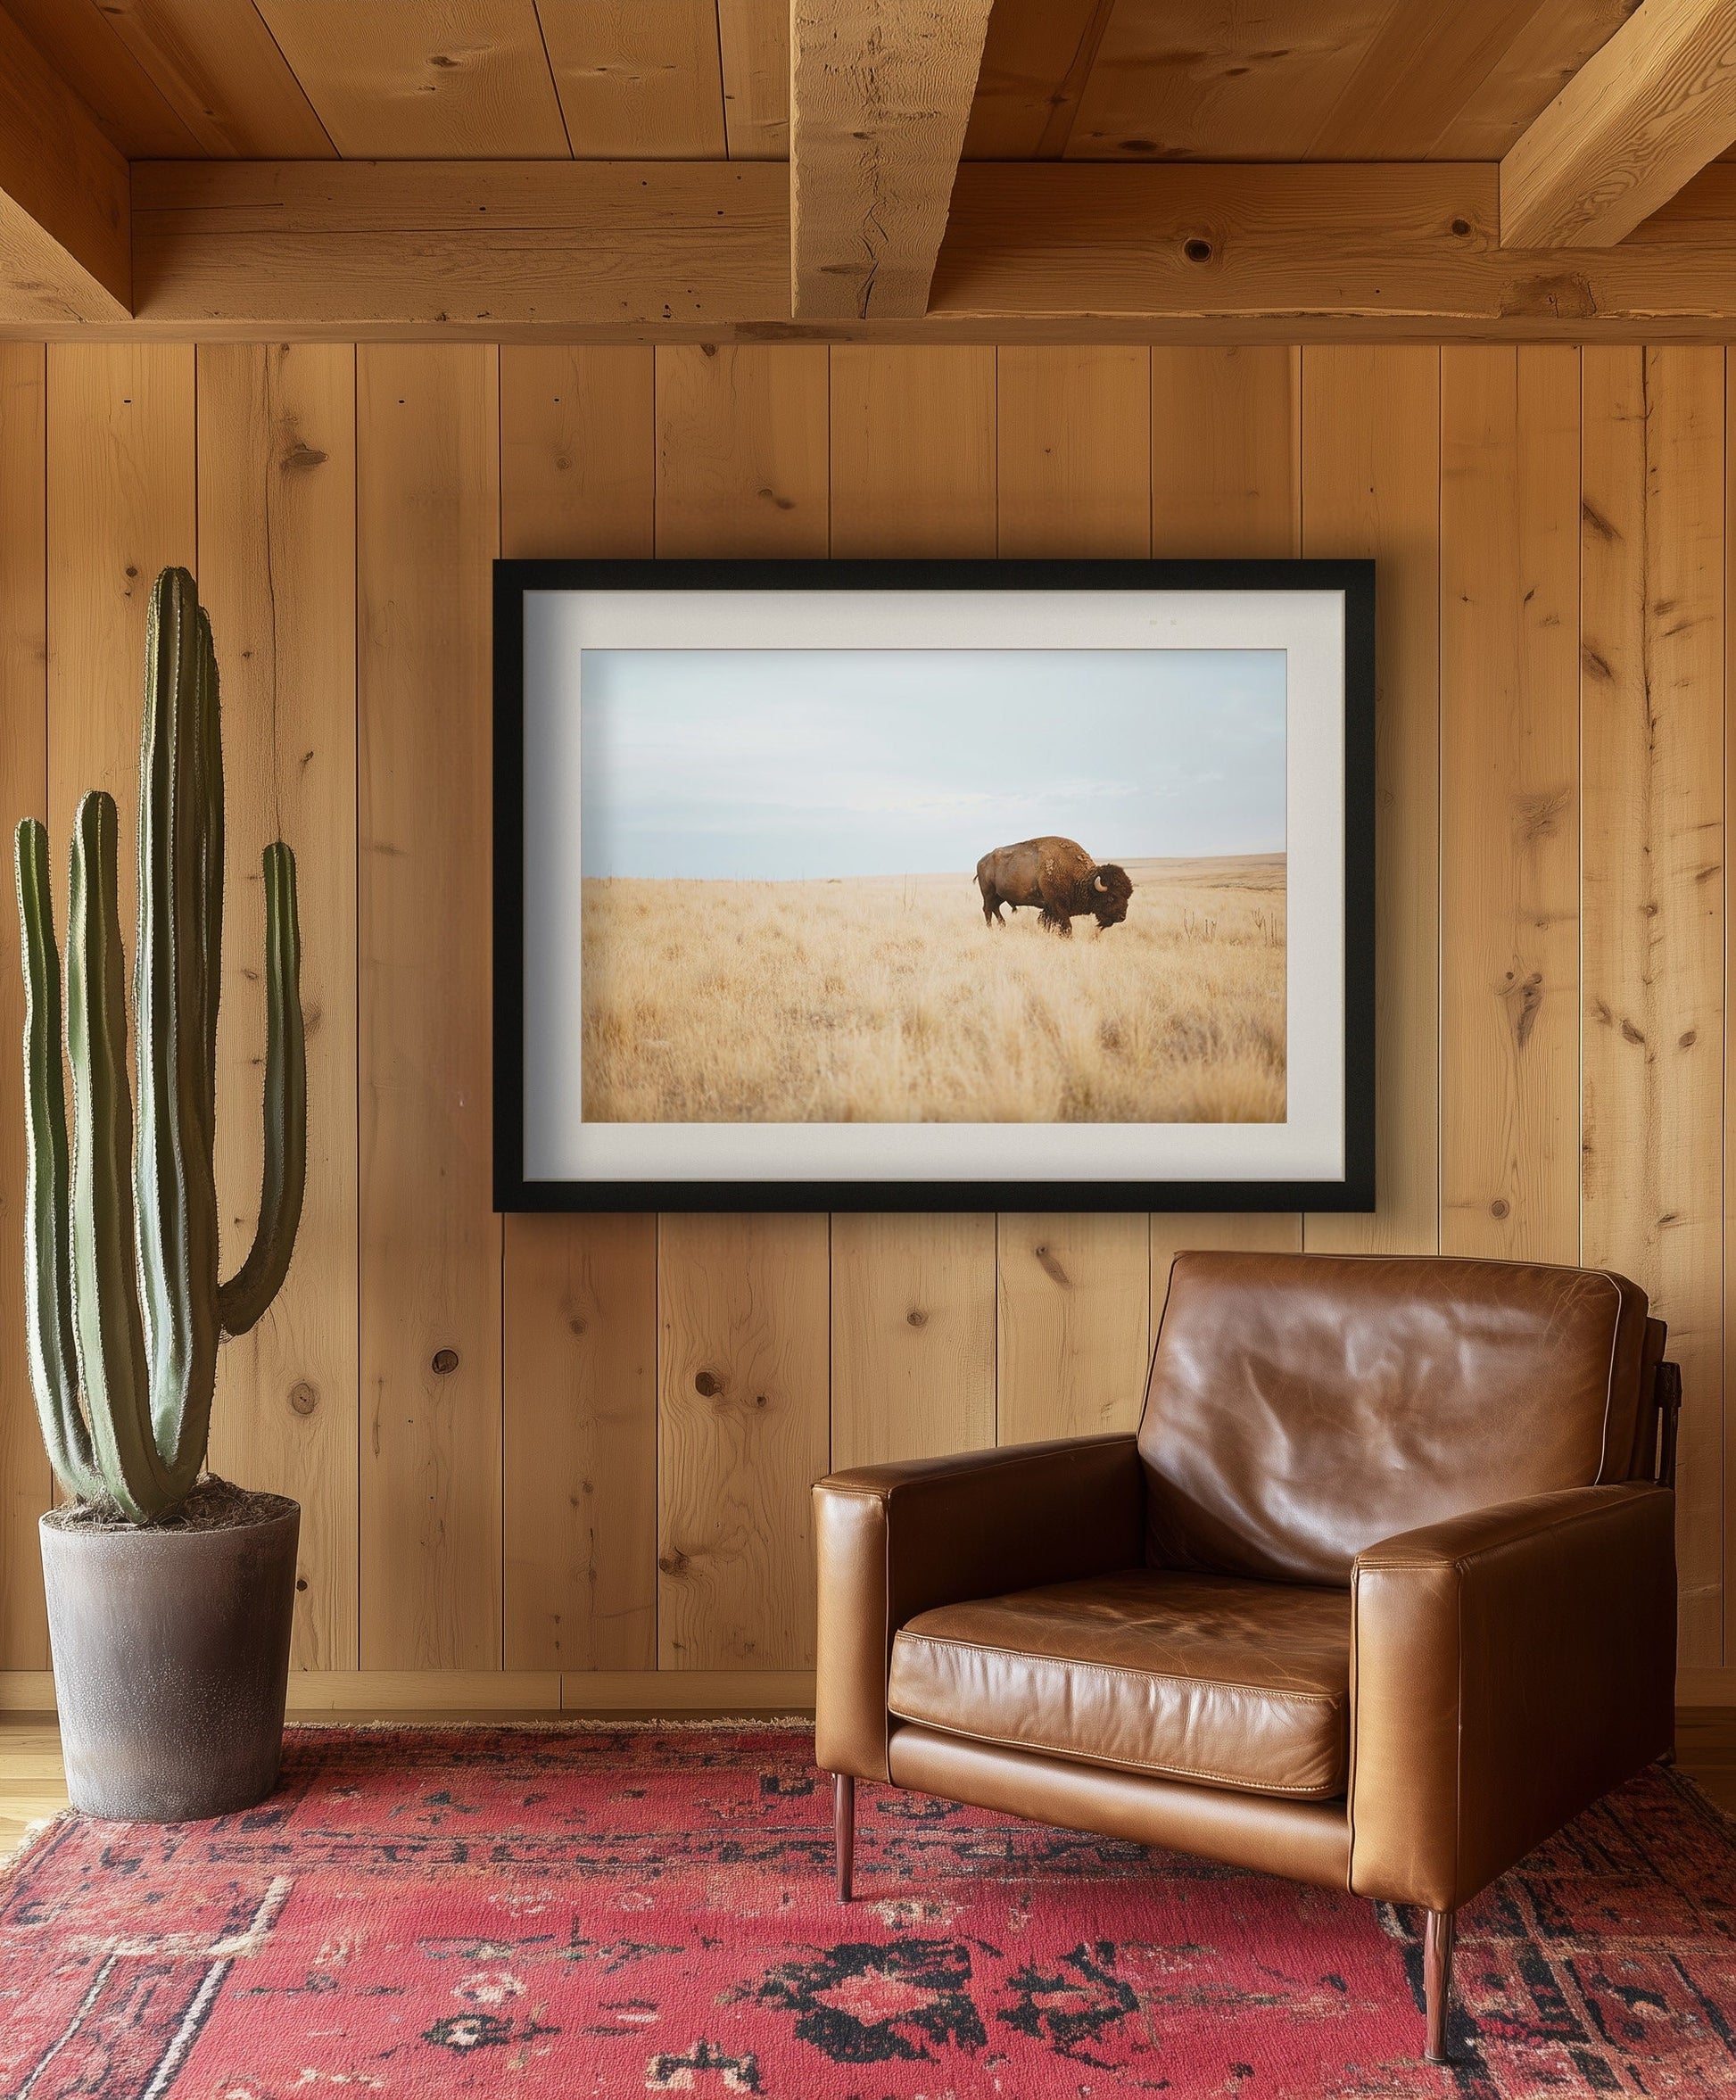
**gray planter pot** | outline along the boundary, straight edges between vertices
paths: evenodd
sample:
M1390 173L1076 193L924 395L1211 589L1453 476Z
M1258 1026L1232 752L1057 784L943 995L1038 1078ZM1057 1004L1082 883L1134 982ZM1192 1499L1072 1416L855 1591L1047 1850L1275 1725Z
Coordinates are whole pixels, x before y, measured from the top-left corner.
M279 1510L253 1523L211 1530L67 1529L45 1517L39 1526L60 1722L70 1800L84 1814L119 1820L178 1822L213 1817L254 1806L274 1788L279 1772L301 1510L293 1501L275 1497Z

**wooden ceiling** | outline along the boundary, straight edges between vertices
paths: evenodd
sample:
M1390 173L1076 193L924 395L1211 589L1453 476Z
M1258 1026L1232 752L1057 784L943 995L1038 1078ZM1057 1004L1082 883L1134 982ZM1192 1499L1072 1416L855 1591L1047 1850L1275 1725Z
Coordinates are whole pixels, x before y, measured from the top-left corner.
M0 332L645 338L1290 339L1328 336L1706 335L1736 329L1735 0L0 0Z
M789 0L4 0L127 159L784 159L788 152ZM1567 81L1632 13L1639 0L995 0L963 150L967 159L1140 161L1499 161Z

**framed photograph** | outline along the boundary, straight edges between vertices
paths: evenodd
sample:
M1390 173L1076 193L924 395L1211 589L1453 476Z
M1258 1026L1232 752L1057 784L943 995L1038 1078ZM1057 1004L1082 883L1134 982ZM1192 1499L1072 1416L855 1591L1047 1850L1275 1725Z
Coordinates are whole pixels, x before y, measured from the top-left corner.
M1367 561L500 561L495 588L495 1189L501 1209L1370 1209L1374 1201L1374 569Z

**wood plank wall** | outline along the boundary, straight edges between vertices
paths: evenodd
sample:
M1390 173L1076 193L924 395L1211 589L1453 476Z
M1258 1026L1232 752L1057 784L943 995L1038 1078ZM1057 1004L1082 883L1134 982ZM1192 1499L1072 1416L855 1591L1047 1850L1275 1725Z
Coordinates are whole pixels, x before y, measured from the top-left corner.
M1736 1684L1736 1440L1726 1432L1724 1104L1736 1035L1726 1030L1727 583L1727 363L1722 349L551 349L0 344L0 771L6 814L51 812L61 856L75 794L103 782L130 808L145 593L161 562L198 567L224 662L233 860L223 1031L222 1215L234 1241L250 1234L259 1173L259 846L280 826L301 856L313 1107L309 1207L289 1286L255 1338L225 1352L214 1462L299 1496L307 1510L295 1656L310 1672L558 1673L619 1687L631 1673L800 1672L814 1652L807 1484L828 1465L1130 1425L1172 1251L1189 1244L1463 1253L1615 1263L1650 1290L1686 1371L1681 1532L1684 1661L1715 1697ZM489 1211L488 561L506 554L1352 554L1380 563L1381 1208L1375 1217L940 1216L497 1219ZM0 1256L0 1670L38 1671L47 1660L30 1519L50 1490L24 1387L16 1259ZM0 1241L15 1240L21 1187L18 1071L0 1057ZM0 922L0 1038L19 1034L16 931Z

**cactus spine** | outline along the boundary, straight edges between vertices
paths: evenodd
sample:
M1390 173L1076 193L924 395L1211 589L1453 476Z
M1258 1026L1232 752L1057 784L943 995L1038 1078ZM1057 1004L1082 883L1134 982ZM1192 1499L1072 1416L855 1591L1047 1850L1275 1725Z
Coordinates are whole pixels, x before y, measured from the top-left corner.
M98 790L79 802L70 846L64 1045L73 1082L73 1141L70 1153L62 1049L62 973L53 921L47 832L35 818L17 826L15 864L26 991L27 1312L33 1388L51 1463L62 1485L79 1498L112 1501L136 1523L169 1514L191 1491L204 1468L219 1341L256 1325L284 1281L299 1221L305 1177L306 1087L294 857L281 840L265 847L267 1045L263 1188L254 1245L230 1282L219 1284L214 1158L216 1026L220 984L224 821L219 682L210 624L187 572L171 567L157 577L149 608L140 766L136 942L133 972L137 1120L127 1071L127 1019L118 899L118 816L113 797Z

